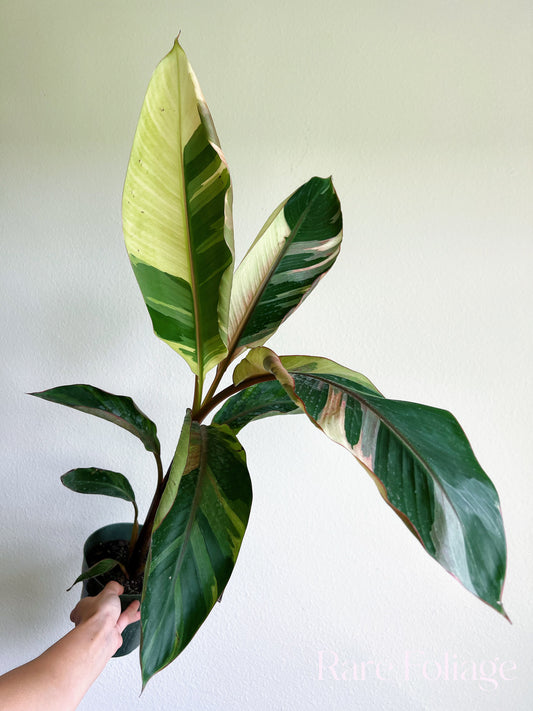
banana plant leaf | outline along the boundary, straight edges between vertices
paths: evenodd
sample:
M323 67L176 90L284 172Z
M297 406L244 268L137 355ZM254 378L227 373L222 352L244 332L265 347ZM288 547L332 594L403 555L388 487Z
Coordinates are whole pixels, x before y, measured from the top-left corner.
M217 411L213 418L213 424L226 425L236 434L244 427L253 421L281 414L303 414L303 410L287 393L285 389L278 380L275 379L250 386L226 400L222 407Z
M117 472L96 468L78 468L72 470L61 476L61 480L64 485L71 490L80 493L104 495L122 499L136 505L134 492L127 478L123 475Z
M118 560L107 558L96 563L78 576L72 585L67 590L68 593L77 583L102 575L108 572L118 566L121 568L123 573L127 574L127 572L123 565Z
M340 204L331 180L314 177L296 191L275 210L268 220L235 272L231 297L229 327L229 351L237 353L244 347L263 344L277 329L282 322L293 312L333 265L339 253L342 236L342 216Z
M237 385L262 373L272 373L284 388L284 397L280 393L279 412L288 412L289 401L298 406L320 430L353 454L371 475L384 499L422 544L428 553L475 595L505 616L501 601L506 565L506 545L498 495L492 483L479 464L464 433L456 419L447 411L414 403L385 399L365 377L324 358L305 356L286 356L279 358L267 348L257 348L235 368L234 379ZM248 422L265 415L258 408L255 415L247 405L248 399L244 391L237 394L217 413L216 421L243 424L236 413L242 404ZM270 381L253 386L253 399L259 403L263 390L270 399L269 413L275 410Z
M209 110L185 53L176 39L174 47L156 68L147 91L134 140L123 193L123 228L129 257L157 335L182 355L202 383L206 372L220 361L227 352L227 324L233 265L233 243L230 177Z
M144 687L154 673L165 667L185 648L222 594L234 567L248 520L252 499L252 490L243 449L229 428L191 422L190 413L185 421L166 492L155 522L145 576L141 614L141 664Z
M127 430L141 440L147 450L156 455L160 455L160 444L158 439L156 426L137 406L129 396L121 396L112 394L90 385L82 384L75 384L71 385L60 386L39 392L29 394L51 402L64 405L109 421Z

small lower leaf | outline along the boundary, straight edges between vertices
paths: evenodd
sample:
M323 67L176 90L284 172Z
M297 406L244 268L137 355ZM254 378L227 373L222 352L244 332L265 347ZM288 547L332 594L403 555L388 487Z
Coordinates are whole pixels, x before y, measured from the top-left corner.
M123 572L127 574L122 564L118 561L108 558L109 559L104 559L98 562L81 574L67 590L69 591L78 583L91 578L105 574L117 566L120 566Z
M64 405L109 421L125 429L140 439L147 450L157 455L160 453L160 445L157 435L156 425L141 411L129 396L115 395L88 384L73 384L53 388L43 391L29 394L51 402Z
M129 482L125 476L119 473L108 470L96 468L80 468L72 470L61 476L61 480L64 485L71 490L79 493L104 495L119 498L135 504L135 496L132 488Z

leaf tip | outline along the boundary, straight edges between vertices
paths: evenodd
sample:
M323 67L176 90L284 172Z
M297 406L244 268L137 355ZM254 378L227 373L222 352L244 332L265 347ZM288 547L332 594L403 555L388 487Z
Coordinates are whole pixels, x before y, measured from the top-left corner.
M513 624L512 621L507 613L501 604L501 602L498 611L508 623L512 625Z

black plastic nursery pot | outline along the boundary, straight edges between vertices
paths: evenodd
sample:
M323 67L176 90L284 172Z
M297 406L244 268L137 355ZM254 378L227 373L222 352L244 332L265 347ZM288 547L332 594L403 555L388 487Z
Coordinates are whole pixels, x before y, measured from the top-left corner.
M83 552L82 573L95 563L95 552L103 545L118 541L129 541L132 533L132 523L116 523L107 525L97 530L88 537L84 545ZM116 657L127 655L138 647L140 643L141 631L140 621L127 626L122 633L123 643L114 655ZM101 580L101 575L84 581L81 598L96 595L103 589L106 581ZM122 611L126 609L131 602L141 599L141 594L127 593L120 596ZM114 556L103 555L104 558ZM119 571L118 567L114 570Z

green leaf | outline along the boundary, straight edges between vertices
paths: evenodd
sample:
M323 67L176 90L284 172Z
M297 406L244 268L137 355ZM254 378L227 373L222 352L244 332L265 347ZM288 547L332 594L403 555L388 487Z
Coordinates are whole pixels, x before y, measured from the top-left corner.
M230 176L209 111L184 51L176 41L173 48L156 68L146 94L132 148L123 195L123 226L127 251L157 335L183 356L202 383L204 374L224 357L227 351L227 324L233 265L233 247Z
M114 559L107 558L100 561L95 564L82 573L66 591L69 591L78 583L83 581L106 573L119 565L124 570L123 565Z
M184 469L173 468L173 476L179 481L173 502L166 501L164 515L158 517L158 526L154 527L150 552L146 568L141 612L142 626L141 659L143 686L158 671L165 667L185 648L207 616L226 586L236 561L250 512L252 492L244 451L234 435L225 427L199 425L188 418L184 426L187 435L180 437L180 456Z
M339 201L331 180L314 177L296 191L276 209L264 226L235 273L231 298L229 329L229 352L237 351L243 347L262 344L275 332L280 325L300 304L334 263L339 252L342 238L342 215Z
M169 475L159 503L154 521L154 528L157 529L173 505L175 501L182 475L186 468L189 455L189 444L191 433L191 427L192 421L191 410L187 409L179 439L171 465Z
M229 398L214 416L213 422L220 425L226 425L236 434L246 425L252 421L280 414L294 414L303 413L302 408L291 399L283 387L277 380L255 384L245 389Z
M132 488L127 478L123 475L119 473L107 470L96 468L79 468L71 470L62 476L61 480L64 485L71 490L79 493L104 495L122 499L135 504L135 496Z
M40 392L35 392L30 394L48 401L64 405L109 421L125 429L140 439L147 450L157 455L160 453L160 444L157 437L156 425L138 408L130 397L111 394L90 385L80 384L61 386Z
M435 559L470 591L504 615L501 599L506 563L506 544L497 491L477 461L466 437L457 420L447 411L414 403L387 399L381 396L364 377L326 359L306 356L287 356L279 358L265 347L251 353L248 363L237 367L235 375L257 373L264 364L266 371L277 374L291 399L299 403L313 423L334 441L342 445L358 459L372 476L382 496Z

